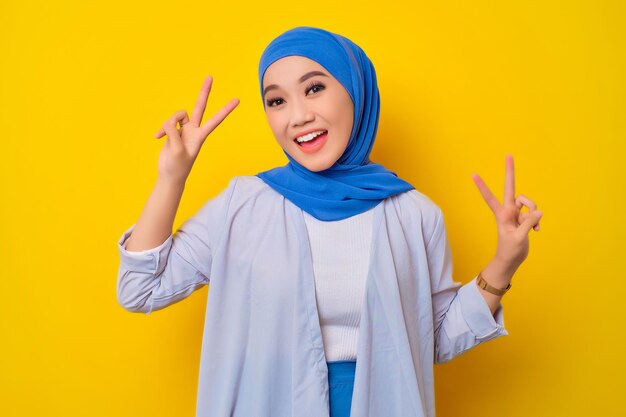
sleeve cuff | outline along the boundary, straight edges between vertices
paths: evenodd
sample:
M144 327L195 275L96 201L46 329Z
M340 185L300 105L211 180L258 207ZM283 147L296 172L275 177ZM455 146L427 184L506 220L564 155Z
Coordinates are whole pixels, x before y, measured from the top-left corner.
M458 294L463 314L468 326L477 339L490 339L495 337L509 335L504 326L503 305L499 306L493 316L490 309L480 290L476 283L477 277L476 277L460 288Z
M129 270L140 272L144 272L152 274L158 274L164 269L167 258L172 245L172 235L169 236L163 243L156 247L141 251L128 251L126 248L129 238L137 224L135 223L124 232L118 241L117 247L121 257L121 266Z

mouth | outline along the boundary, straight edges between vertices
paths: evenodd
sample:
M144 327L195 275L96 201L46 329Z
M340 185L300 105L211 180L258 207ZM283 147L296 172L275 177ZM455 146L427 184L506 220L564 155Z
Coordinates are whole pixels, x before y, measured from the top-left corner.
M294 141L304 152L310 151L308 152L314 151L320 148L325 142L328 134L328 130L320 130L301 136L306 140L299 141L295 137Z

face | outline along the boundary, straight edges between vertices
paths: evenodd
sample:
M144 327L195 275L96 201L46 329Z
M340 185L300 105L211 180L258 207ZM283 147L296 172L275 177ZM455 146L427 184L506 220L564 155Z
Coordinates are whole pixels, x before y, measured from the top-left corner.
M263 80L265 111L269 124L278 143L293 159L311 171L321 171L330 167L339 159L346 149L352 129L354 113L354 105L348 93L341 83L337 80L322 66L309 58L298 56L288 56L274 62L266 70ZM297 138L308 140L300 143Z

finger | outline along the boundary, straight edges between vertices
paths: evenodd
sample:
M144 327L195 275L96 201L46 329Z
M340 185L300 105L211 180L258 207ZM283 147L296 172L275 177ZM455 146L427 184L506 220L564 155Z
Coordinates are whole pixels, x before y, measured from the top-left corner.
M238 98L235 98L228 102L225 106L209 119L206 123L201 126L202 132L202 136L206 138L232 111L240 102Z
M210 94L213 79L211 76L207 76L204 81L196 103L192 112L191 121L195 127L199 126L202 120L206 106L209 94Z
M537 210L537 205L530 199L524 195L521 194L516 198L515 203L516 207L521 210L523 206L527 206L530 212ZM519 224L523 223L523 221L528 213L520 213L520 219L522 219L518 221ZM539 231L539 223L532 227L535 231Z
M499 202L478 174L471 174L484 199L488 205L495 214L497 210L499 210L500 206Z
M528 212L520 212L518 216L517 223L518 226L524 222L528 216Z
M523 233L525 235L529 233L530 229L539 224L539 220L541 219L543 213L539 209L528 213L528 216L524 222L518 227L519 233Z
M170 120L174 120L174 125L176 128L176 123L181 123L181 130L183 125L189 122L186 111L184 110L180 110L173 115ZM160 138L166 135L167 134L164 128L162 128L155 134L155 138Z
M524 213L520 213L520 215L518 217L518 223L517 221L518 226L524 223L524 221L528 218L529 214L530 213L526 212ZM532 228L536 231L539 231L540 227L540 223L539 222Z
M163 123L163 128L168 137L167 141L173 149L179 149L183 146L179 135L179 131L176 128L176 122L173 118Z
M520 194L515 200L515 204L518 209L521 209L524 205L526 206L532 211L537 209L537 205L531 200L529 198L522 194Z
M189 120L187 112L185 110L181 110L177 112L172 116L171 120L174 121L175 127L177 122L180 124L180 129L182 129L184 124L189 123Z
M513 205L515 202L515 190L514 169L514 165L513 156L509 154L510 155L506 155L505 162L506 167L505 178L505 184L503 204L506 205Z

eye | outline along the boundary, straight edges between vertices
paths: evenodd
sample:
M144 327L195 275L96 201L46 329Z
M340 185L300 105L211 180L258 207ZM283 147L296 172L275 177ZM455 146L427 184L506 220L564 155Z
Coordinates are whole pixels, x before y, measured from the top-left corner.
M273 107L281 103L282 103L283 99L281 98L273 98L275 99L270 99L266 101L267 106L269 107Z
M325 85L318 81L313 81L306 86L305 92L308 96L309 91L310 92L316 93L325 89ZM275 107L282 104L285 101L280 97L266 100L266 107Z
M321 82L315 81L306 86L306 90L305 90L308 95L309 91L317 92L321 91L325 89L325 87Z

